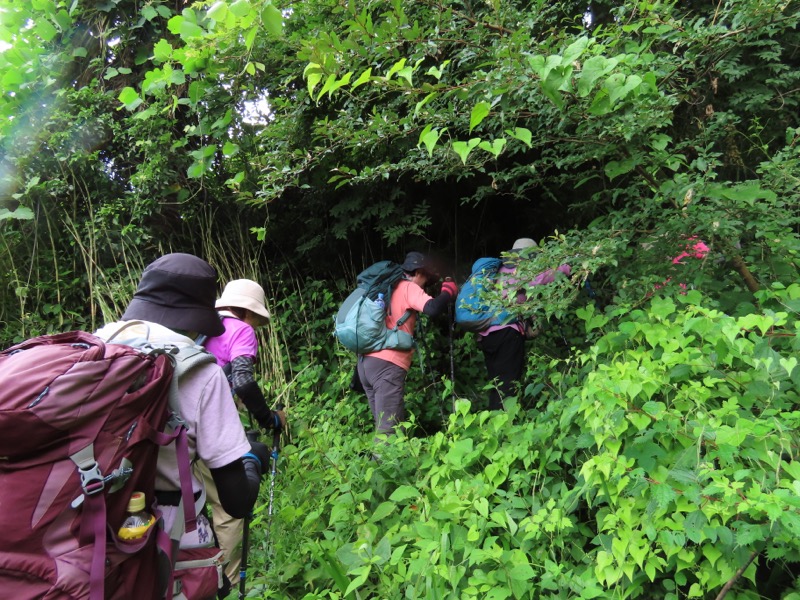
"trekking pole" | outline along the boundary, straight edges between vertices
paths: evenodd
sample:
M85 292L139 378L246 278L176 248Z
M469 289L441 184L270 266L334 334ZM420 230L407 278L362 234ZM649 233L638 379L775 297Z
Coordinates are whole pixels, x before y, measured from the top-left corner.
M268 515L267 538L267 545L269 548L273 510L274 492L274 488L279 452L280 435L283 429L275 429L273 436L273 443L271 455L270 487L269 496ZM252 512L245 517L243 527L241 565L239 575L239 585L238 600L243 600L245 596L246 579L249 555L249 530L252 517ZM247 434L251 441L257 441L257 433L252 431ZM283 405L278 405L278 410L283 410Z
M250 525L253 515L251 510L244 519L243 525L242 546L242 552L239 575L239 583L238 600L243 600L245 597L245 586L249 555L249 535ZM258 432L253 430L245 432L249 441L258 441ZM252 416L250 415L251 421L252 424Z
M271 530L274 507L274 492L278 461L279 459L279 452L280 438L282 431L278 428L273 435L273 443L271 457L270 485L269 492L268 517L267 532L267 542L268 554L271 553Z
M448 306L448 319L449 341L450 372L451 378L451 390L453 414L456 410L456 396L454 387L455 385L455 379L454 372L455 374L454 361L454 344L453 340L455 323L453 313L453 305L451 302Z
M242 553L239 577L239 586L238 599L243 600L245 597L245 587L247 567L248 566L249 534L250 524L252 517L252 512L245 517L243 526L242 547Z

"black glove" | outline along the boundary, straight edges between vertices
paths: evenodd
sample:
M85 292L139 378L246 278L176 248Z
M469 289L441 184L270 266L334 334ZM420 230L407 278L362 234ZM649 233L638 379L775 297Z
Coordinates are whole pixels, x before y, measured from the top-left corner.
M250 441L251 451L244 455L243 458L246 470L248 470L248 463L255 465L258 469L258 474L259 478L268 471L270 456L270 452L267 446L259 441Z

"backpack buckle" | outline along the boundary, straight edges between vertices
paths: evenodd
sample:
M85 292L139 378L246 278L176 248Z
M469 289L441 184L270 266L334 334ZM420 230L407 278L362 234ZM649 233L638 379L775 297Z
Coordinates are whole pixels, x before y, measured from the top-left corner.
M174 412L172 412L168 420L167 419L167 424L173 431L177 431L182 428L186 428L186 422L182 418L182 417Z
M79 466L78 469L81 481L81 487L86 495L93 495L103 491L105 487L105 479L103 476L97 463L93 462L92 464L86 467Z

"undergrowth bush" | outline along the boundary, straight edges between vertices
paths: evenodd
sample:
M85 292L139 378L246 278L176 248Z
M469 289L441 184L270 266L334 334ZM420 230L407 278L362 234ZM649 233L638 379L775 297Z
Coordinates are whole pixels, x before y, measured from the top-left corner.
M255 530L256 573L251 597L319 599L482 598L698 598L715 596L730 582L726 599L799 598L792 573L800 558L800 469L796 460L800 412L797 407L800 286L776 286L758 294L761 310L734 317L719 310L715 302L695 291L673 298L657 296L635 310L617 307L600 313L592 304L578 311L593 345L566 358L542 356L543 400L532 410L510 401L507 411L493 414L459 398L441 430L425 437L400 433L376 448L361 402L345 387L350 378L331 374L340 390L329 400L336 418L309 418L284 452L276 493L276 515L271 531ZM440 386L442 404L449 404L453 386ZM298 403L298 419L315 411ZM415 432L415 410L410 410L409 432Z

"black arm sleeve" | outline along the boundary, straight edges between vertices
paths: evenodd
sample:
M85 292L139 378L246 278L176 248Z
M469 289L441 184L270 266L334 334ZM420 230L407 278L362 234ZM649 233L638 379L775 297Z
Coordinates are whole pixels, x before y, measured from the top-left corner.
M254 377L254 370L253 359L248 356L238 356L230 363L231 369L230 379L233 391L257 421L262 428L269 430L276 428L276 420L272 411L268 408L266 400Z
M239 459L225 466L210 470L223 509L234 518L244 518L249 515L257 499L261 478L257 463L250 459Z
M262 428L269 430L275 429L276 425L276 420L273 412L267 407L266 400L257 383L253 381L233 389L236 395L237 395Z
M445 312L447 305L453 301L452 296L446 292L441 292L440 294L426 303L423 309L423 314L434 317Z

